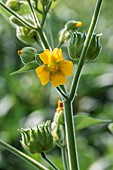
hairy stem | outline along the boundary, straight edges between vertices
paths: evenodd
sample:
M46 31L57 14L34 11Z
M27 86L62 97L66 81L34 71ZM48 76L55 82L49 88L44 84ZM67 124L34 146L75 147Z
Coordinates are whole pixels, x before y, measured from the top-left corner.
M35 160L28 156L22 152L18 150L10 145L1 140L0 141L0 145L4 147L4 148L8 150L22 159L33 165L37 168L41 170L50 170Z

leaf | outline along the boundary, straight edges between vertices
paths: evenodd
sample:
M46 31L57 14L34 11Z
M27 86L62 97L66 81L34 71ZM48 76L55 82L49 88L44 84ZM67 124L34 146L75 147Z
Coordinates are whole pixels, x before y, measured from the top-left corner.
M39 66L38 65L35 60L31 62L29 62L26 64L20 69L10 74L11 75L12 75L16 74L30 71L35 69Z
M103 123L110 123L111 121L112 120L108 120L96 119L86 115L87 114L83 114L79 115L75 115L74 118L74 123L76 130L80 130L88 127L91 126Z

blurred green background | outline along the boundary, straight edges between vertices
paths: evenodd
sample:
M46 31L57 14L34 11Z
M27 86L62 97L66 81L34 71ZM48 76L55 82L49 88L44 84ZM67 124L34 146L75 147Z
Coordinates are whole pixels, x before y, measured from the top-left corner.
M49 84L42 86L34 71L23 74L19 74L14 76L10 76L10 73L20 68L22 65L16 52L27 45L18 40L15 35L15 30L8 22L3 13L1 13L0 18L0 139L4 140L22 151L26 153L21 146L19 141L20 139L20 135L17 129L21 127L31 127L47 119L52 119L54 115L55 110L59 96L54 88ZM74 112L84 112L93 117L104 119L109 119L113 120L113 18L113 1L104 1L101 13L96 30L96 32L103 33L101 40L103 48L99 57L95 60L86 64L84 68L80 84L76 101L74 105ZM87 128L78 132L77 133L77 138L81 170L113 170L113 135L109 131L106 124ZM54 43L55 47L58 43L58 33L63 27L66 21L73 19L82 21L83 25L80 31L87 31L90 23L96 1L97 0L65 0L63 1L59 0L55 7L52 10L48 18L48 22L46 23L51 29L52 34ZM34 170L36 169L1 147L0 150L0 170ZM60 150L54 147L54 150L48 153L49 158L53 160L58 166L62 170L62 162L60 156ZM31 156L43 163L51 169L41 158L40 155L33 155ZM68 57L65 53L67 49L66 46L63 46L64 54ZM69 82L71 82L71 78L69 78ZM47 30L48 37L50 36Z

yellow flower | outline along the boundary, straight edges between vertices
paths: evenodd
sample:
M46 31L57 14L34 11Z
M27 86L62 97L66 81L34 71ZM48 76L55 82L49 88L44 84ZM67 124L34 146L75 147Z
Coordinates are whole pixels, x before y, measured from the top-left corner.
M50 80L52 84L55 88L56 87L58 86L66 83L66 79L65 76L70 76L72 73L73 63L70 61L65 60L63 59L62 50L57 48L56 48L52 51L51 51L48 49L47 49L42 53L40 54L40 58L43 62L44 63L43 65L38 67L37 69L36 67L36 72L38 76L41 81L41 84L44 85L48 83Z

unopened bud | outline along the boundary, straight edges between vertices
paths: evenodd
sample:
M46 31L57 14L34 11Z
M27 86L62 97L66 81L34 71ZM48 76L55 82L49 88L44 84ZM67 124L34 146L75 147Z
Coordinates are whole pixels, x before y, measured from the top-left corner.
M10 8L15 11L16 11L20 10L21 2L20 4L19 0L7 0L6 2L6 6Z
M23 22L22 24L15 16L11 16L9 19L11 23L16 25L19 26L23 26Z
M67 30L71 30L75 31L76 30L82 26L82 22L80 21L71 20L69 21L65 24L65 29Z
M18 51L18 55L20 56L21 60L23 63L24 64L25 64L34 60L35 58L36 53L37 53L35 48L31 47L24 47L23 49Z
M37 32L28 28L21 26L22 27L17 27L16 34L17 38L21 41L26 44L32 44L36 42L38 37L37 34Z
M62 29L60 32L59 41L61 43L65 43L69 40L70 36L69 30L68 32L66 29Z

